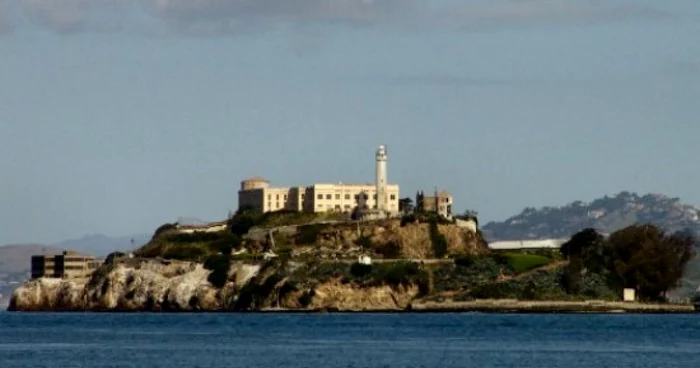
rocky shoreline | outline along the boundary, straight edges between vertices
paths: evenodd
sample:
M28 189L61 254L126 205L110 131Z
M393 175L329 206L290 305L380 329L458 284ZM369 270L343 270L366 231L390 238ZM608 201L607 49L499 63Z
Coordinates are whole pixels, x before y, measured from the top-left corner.
M169 262L150 260L134 260L105 266L90 279L33 279L14 291L8 311L40 312L160 312L165 313L190 312L287 313L458 313L471 312L494 313L696 313L692 304L658 304L596 300L576 301L497 299L454 300L451 296L436 294L424 295L417 284L411 283L393 285L379 284L357 284L333 275L319 279L317 275L305 274L301 281L294 281L292 274L282 275L283 268L242 263L233 264L227 276L228 280L223 287L215 287L207 280L211 272L200 264L187 262ZM315 280L312 286L303 284L311 279Z

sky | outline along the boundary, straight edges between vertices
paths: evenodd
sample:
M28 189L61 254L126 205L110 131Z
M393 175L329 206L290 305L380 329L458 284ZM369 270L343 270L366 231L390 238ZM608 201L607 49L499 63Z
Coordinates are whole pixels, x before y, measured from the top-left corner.
M623 191L663 193L700 206L700 171L696 170L700 121L700 2L693 0L653 1L577 0L54 0L0 0L0 244L31 242L51 243L88 234L122 235L153 232L156 227L184 216L209 221L224 219L236 207L239 181L257 174L280 186L374 181L374 152L380 143L389 147L388 180L401 186L401 195L414 197L416 190L446 189L454 195L455 211L478 210L480 222L503 220L529 206L561 205L576 200L589 200Z

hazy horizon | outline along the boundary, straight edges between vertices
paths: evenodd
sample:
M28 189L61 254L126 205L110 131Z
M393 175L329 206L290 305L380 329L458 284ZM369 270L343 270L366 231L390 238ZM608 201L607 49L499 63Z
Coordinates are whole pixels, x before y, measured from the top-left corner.
M184 216L217 221L236 208L239 181L256 174L270 180L272 185L305 185L321 182L373 182L375 149L380 143L388 145L388 182L400 184L402 197L413 197L417 190L446 189L455 196L455 211L475 209L483 222L503 220L527 207L556 206L579 200L586 201L624 191L665 194L691 204L700 204L699 174L692 169L700 108L700 2L688 0L661 3L656 1L492 0L440 0L428 3L409 0L243 0L239 1L135 0L67 0L56 2L29 0L0 0L0 169L3 178L0 193L0 244L36 242L52 243L89 234L125 235L151 233L159 225Z

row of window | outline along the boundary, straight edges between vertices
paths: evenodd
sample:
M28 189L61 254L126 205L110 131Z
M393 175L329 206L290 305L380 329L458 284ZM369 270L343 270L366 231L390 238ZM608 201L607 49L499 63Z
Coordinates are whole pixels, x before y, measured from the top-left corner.
M325 199L330 200L334 199L332 194L326 194ZM318 200L323 200L324 198L324 194L318 194L317 197ZM351 199L351 194L345 194L344 197L347 201ZM341 200L341 194L335 194L335 200ZM396 200L396 194L390 194L390 200ZM281 196L277 193L274 198L279 201ZM281 198L286 201L289 195L285 194ZM268 194L268 201L272 201L272 194ZM364 200L369 198L367 194L363 192ZM354 195L354 199L358 200L360 197L358 194ZM305 198L305 194L301 194L301 199L304 200ZM376 194L374 194L373 197L376 201Z
M365 200L369 199L369 198L368 194L364 193L360 194L353 195L355 200L359 200L361 196ZM325 199L330 200L334 199L332 198L334 197L330 194L326 194ZM323 200L325 195L321 194L318 194L317 197L318 200ZM349 194L345 194L344 197L345 200L349 200L351 199L351 195ZM335 200L339 200L341 199L341 195L339 194L335 194ZM395 194L391 194L390 196L390 200L396 200L396 196ZM374 193L373 198L375 200L377 199L377 195L375 194Z
M288 199L288 195L286 194L283 195L283 200L287 200ZM270 194L268 194L268 198L266 199L271 200L272 200L272 195ZM280 195L278 194L276 194L276 200L278 200L280 199ZM303 195L302 196L303 198Z
M368 194L365 193L361 194L357 194L353 196L356 202L360 200L361 197L364 200L368 200L369 198ZM330 194L322 195L324 194L318 194L317 197L318 200L323 200L324 198L331 201L334 197ZM284 207L284 205L280 206L280 202L275 202L275 209L279 209ZM345 200L351 200L351 194L345 194L344 196ZM392 194L391 194L389 199L393 201L396 200L396 195ZM273 209L272 202L268 202L266 206L270 209ZM340 201L340 194L335 194L335 199ZM376 200L378 195L374 194L372 199ZM323 205L320 204L316 207L323 208ZM350 205L345 205L346 208L350 208ZM331 205L328 205L328 208L331 208ZM272 196L268 195L268 199ZM284 195L285 199L288 196ZM339 209L340 207L338 204L337 206Z

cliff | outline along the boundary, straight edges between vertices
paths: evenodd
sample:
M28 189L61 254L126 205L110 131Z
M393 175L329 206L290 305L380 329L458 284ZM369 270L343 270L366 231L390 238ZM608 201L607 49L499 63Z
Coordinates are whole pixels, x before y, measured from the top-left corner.
M282 309L355 311L370 310L404 310L418 294L419 288L415 285L362 285L342 279L336 271L342 264L328 264L312 266L274 261L261 264L234 263L230 268L227 282L219 289L208 281L210 271L195 263L129 259L110 265L104 265L89 279L62 280L45 278L29 281L17 289L13 294L9 310L20 311L238 311ZM330 266L329 270L318 269Z
M399 310L407 308L414 299L429 292L432 269L410 259L426 261L434 265L455 265L446 255L484 255L489 251L475 229L444 222L401 221L396 219L362 222L337 221L309 222L308 214L266 214L260 218L247 218L241 215L229 221L226 229L210 232L182 232L176 225L168 224L160 226L149 243L134 252L136 258L111 258L88 279L41 279L29 281L14 291L9 310L170 311L257 311L273 309L358 311L363 310ZM370 255L376 264L363 266L356 263L359 255ZM273 255L271 259L262 254Z

